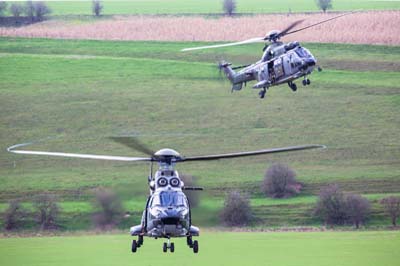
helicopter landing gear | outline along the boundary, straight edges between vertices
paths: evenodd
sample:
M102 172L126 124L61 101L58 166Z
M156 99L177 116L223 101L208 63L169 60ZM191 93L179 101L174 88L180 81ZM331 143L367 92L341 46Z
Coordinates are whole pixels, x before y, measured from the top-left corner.
M193 242L193 251L194 253L198 253L199 248L198 241L196 240L194 241Z
M191 236L188 236L187 239L187 245L191 248L193 248L193 241Z
M310 79L306 78L302 81L303 86L310 85L311 82Z
M136 253L138 248L140 248L143 244L144 240L143 242L143 235L139 235L138 238L138 240L134 240L132 241L131 250L134 253Z
M174 243L171 243L169 237L166 243L165 241L163 244L163 252L166 253L168 249L169 249L171 253L173 253L175 249L174 247Z
M288 81L288 85L293 92L297 91L297 85L294 83L290 81L289 83Z
M194 253L198 253L199 247L198 241L196 240L193 241L192 237L190 236L188 236L187 239L187 246L188 244L189 248L192 248Z
M143 235L139 235L138 238L137 242L138 248L142 246L144 242L143 237Z
M266 92L266 88L264 87L263 89L259 91L259 96L262 100L265 96Z
M137 241L135 240L132 241L131 251L134 253L137 251L138 245Z

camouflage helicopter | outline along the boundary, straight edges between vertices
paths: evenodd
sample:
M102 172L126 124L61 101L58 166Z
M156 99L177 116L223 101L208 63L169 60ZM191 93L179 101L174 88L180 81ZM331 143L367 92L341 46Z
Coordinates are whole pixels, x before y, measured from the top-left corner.
M26 143L10 146L7 151L18 154L41 155L104 160L131 162L150 162L150 173L148 177L148 183L150 191L142 216L140 224L130 228L130 235L139 237L133 240L132 239L131 250L134 254L144 244L144 237L168 239L163 244L163 252L174 252L175 247L170 238L186 237L187 246L192 249L194 253L198 253L199 249L198 240L193 240L193 237L199 236L200 232L199 228L193 225L192 221L190 203L184 192L186 190L202 190L202 187L187 187L180 178L178 173L175 169L176 163L195 161L205 161L277 153L287 152L320 148L326 148L322 145L304 145L244 152L210 155L186 157L181 156L178 152L172 149L164 149L154 152L134 138L130 137L113 137L112 139L137 151L147 154L150 157L133 157L102 155L85 154L24 150L18 149L34 143ZM158 169L153 175L153 163L158 162Z
M189 51L214 48L248 44L262 42L266 43L263 49L263 54L260 60L253 64L231 67L230 63L222 61L218 65L220 70L222 69L232 84L231 92L241 90L243 86L250 81L255 80L258 82L252 87L255 89L260 89L259 94L260 98L264 98L269 87L280 85L286 83L293 92L297 91L297 85L293 82L303 76L302 86L310 85L311 81L307 76L311 74L317 66L318 72L323 70L317 64L317 59L311 54L309 50L303 47L297 41L286 43L281 42L280 39L284 36L298 32L309 28L352 13L342 14L296 30L291 30L305 20L297 20L281 31L275 30L270 31L266 36L253 38L238 42L182 49L181 51ZM242 69L241 71L235 72L236 69Z

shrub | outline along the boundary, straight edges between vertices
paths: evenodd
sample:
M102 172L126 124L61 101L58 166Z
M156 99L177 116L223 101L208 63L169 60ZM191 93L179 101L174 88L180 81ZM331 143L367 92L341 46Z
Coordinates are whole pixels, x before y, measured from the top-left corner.
M11 4L10 8L10 12L13 16L15 19L19 18L22 13L23 13L24 9L22 5L18 3L15 3Z
M100 16L103 9L103 6L100 0L93 0L92 3L92 11L95 16Z
M268 196L275 198L284 198L292 196L299 193L302 185L295 181L296 173L286 165L282 164L274 164L267 170L262 184L262 192Z
M191 207L196 207L198 206L200 202L199 191L184 190L183 192L187 197ZM197 186L197 181L196 177L190 175L186 175L184 174L180 176L180 179L185 183L183 184L187 187L193 187Z
M55 229L58 227L57 221L59 213L59 208L56 197L54 195L44 194L37 196L34 200L33 204L36 214L36 220L40 228L40 230L44 230Z
M33 1L32 2L31 0L26 2L25 12L27 16L31 21L32 22L34 22L35 18L35 7Z
M223 0L223 10L226 15L232 16L236 9L236 1L234 0Z
M346 204L345 198L343 192L339 188L339 186L334 184L335 185L330 185L322 189L319 195L314 214L325 222L325 224L334 225L338 225L343 224L347 221Z
M95 195L94 207L98 210L94 215L93 219L95 226L103 230L108 230L114 228L120 221L122 217L123 213L123 209L121 201L118 197L112 190L104 188L100 188L96 190Z
M13 230L17 229L21 227L26 214L19 201L11 201L7 210L5 211L4 216L4 229L7 230Z
M359 195L355 194L347 194L345 198L346 202L346 204L345 208L348 220L358 229L360 225L361 224L365 223L369 215L370 211L370 204L368 200Z
M397 225L397 220L400 214L400 197L391 196L381 200L381 204L382 204L387 215L390 217L392 225L395 226Z
M247 197L243 196L238 191L234 191L229 193L226 198L224 204L221 214L221 219L224 224L230 226L245 226L251 221L252 217L250 203Z
M49 14L51 11L50 9L45 2L41 1L35 1L33 5L34 10L35 18L37 21L41 21L43 20L45 15Z
M320 9L325 13L327 9L332 9L332 0L316 0L316 3L319 9Z

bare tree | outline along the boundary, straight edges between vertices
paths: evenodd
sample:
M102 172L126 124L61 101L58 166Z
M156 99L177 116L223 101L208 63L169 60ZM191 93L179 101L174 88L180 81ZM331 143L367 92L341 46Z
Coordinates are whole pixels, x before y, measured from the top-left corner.
M56 197L54 195L45 194L37 196L34 200L33 205L36 213L36 217L38 225L40 226L40 230L56 229L58 227L57 222L58 217L60 209L58 205Z
M21 16L20 15L24 12L24 8L21 4L17 3L12 3L10 7L10 11L14 18L17 19Z
M191 207L196 207L198 206L200 202L199 191L184 190L184 194L187 196L189 203ZM193 176L184 174L180 176L180 178L183 182L186 187L195 187L197 184L197 178Z
M27 16L31 21L32 22L34 22L35 18L35 7L33 1L30 0L26 2L25 12Z
M51 11L50 9L44 1L38 1L34 2L34 9L35 17L37 21L41 21L44 20L44 16L50 13Z
M2 14L6 11L7 7L7 2L5 1L0 1L0 17L4 15Z
M328 9L332 9L332 0L316 0L316 3L319 9L323 10L324 14L327 10Z
M321 189L314 213L318 217L322 219L327 224L331 225L344 224L347 219L346 207L346 203L344 195L342 191L340 190L338 185L334 184Z
M92 3L92 11L94 15L98 17L99 16L100 16L103 9L103 6L102 1L98 0L93 0Z
M226 198L224 204L221 214L221 219L224 224L230 226L245 226L250 222L252 218L252 214L249 199L246 197L241 195L241 193L237 191L232 191L234 192L229 193Z
M370 212L370 204L368 200L359 195L355 194L347 194L345 198L346 202L346 209L347 217L351 223L356 226L357 230L359 228L360 224L364 224L367 219Z
M223 0L223 9L224 13L230 16L232 16L236 9L236 0Z
M4 216L4 226L5 230L13 230L17 229L21 227L26 214L25 210L24 210L19 201L11 201L7 210L5 211Z
M123 213L123 209L122 204L120 200L117 196L112 190L105 188L98 188L95 194L95 198L94 205L97 211L94 215L94 221L95 225L101 229L106 230L111 229L117 225L120 221L122 217Z
M391 196L381 200L381 204L383 205L385 211L390 218L391 220L392 225L395 226L397 225L397 220L400 215L400 197Z
M262 185L262 192L267 195L274 198L284 198L292 196L299 193L302 185L295 181L296 173L286 165L282 164L274 164L266 171L264 179Z

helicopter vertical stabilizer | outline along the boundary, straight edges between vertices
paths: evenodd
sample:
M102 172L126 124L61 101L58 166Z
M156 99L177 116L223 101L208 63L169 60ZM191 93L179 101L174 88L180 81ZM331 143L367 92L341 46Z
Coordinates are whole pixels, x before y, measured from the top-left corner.
M233 69L232 70L231 64L224 61L221 61L219 64L219 69L224 71L225 74L228 79L234 84L235 82L234 77L235 79L236 73Z

